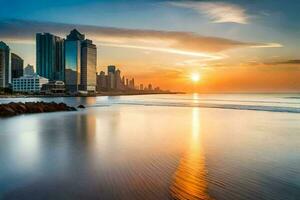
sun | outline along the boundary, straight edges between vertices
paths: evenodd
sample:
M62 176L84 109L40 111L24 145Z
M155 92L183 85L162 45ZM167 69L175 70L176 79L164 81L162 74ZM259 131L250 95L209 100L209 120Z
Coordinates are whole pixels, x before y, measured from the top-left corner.
M191 74L191 75L190 79L194 82L196 82L200 81L201 78L199 73L195 73Z

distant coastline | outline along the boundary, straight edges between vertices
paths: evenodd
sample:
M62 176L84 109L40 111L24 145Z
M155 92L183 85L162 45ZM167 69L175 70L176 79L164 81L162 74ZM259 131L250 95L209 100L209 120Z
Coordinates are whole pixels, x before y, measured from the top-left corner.
M103 92L95 94L53 94L49 95L45 94L2 94L1 93L0 98L36 98L34 97L41 98L46 98L65 97L88 97L107 96L120 96L139 95L147 95L166 94L186 94L183 92L173 92L169 91L153 92L148 92L132 91L128 92L111 91L107 92Z

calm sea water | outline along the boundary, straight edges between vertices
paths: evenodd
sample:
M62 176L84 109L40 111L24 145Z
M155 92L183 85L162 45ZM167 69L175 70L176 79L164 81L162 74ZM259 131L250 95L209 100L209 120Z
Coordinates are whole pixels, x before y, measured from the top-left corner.
M157 95L85 98L21 99L0 99L0 104L12 101L62 101L75 106L83 103L88 108L75 112L63 112L27 115L0 119L0 199L43 199L163 199L192 199L241 200L245 199L288 200L300 199L300 95Z

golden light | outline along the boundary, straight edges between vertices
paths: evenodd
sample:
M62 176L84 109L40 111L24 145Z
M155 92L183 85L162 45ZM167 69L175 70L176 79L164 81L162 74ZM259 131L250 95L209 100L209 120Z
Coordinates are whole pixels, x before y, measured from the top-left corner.
M191 77L190 77L193 82L197 82L200 81L201 77L200 78L200 74L196 73L191 74Z

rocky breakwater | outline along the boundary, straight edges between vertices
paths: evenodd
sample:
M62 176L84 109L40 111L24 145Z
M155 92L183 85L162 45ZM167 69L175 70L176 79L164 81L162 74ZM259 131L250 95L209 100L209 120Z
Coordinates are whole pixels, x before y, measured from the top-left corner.
M30 113L42 113L49 112L68 111L76 111L76 108L69 106L64 103L46 102L28 102L24 103L20 102L16 103L14 102L10 102L12 103L4 104L0 104L0 117L6 117L13 116Z

